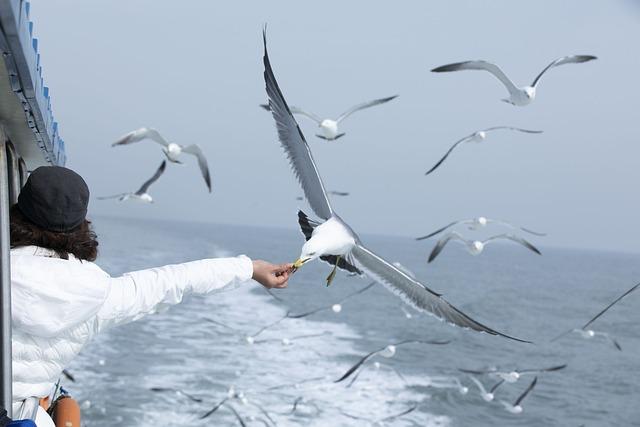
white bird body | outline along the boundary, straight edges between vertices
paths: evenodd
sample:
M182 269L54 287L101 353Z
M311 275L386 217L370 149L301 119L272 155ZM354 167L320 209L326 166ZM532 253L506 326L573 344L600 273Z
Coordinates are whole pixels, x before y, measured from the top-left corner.
M324 135L327 140L335 140L339 132L338 129L338 122L334 120L330 119L324 119L319 125Z
M507 402L502 400L499 402L501 402L505 409L509 412L513 414L519 414L523 412L523 409L521 405L516 405L514 406Z
M505 382L509 383L513 383L517 382L520 378L521 374L515 371L511 371L509 372L497 372L489 374L492 375L504 380Z
M352 232L344 222L337 217L333 216L323 223L317 226L313 231L312 236L303 246L299 258L306 262L327 254L339 256L347 256L355 246L356 242Z
M136 192L130 193L123 193L111 196L103 197L97 197L101 200L112 199L117 198L121 202L131 199L132 200L144 203L153 203L153 198L148 192L148 190L153 183L157 181L164 172L166 165L166 161L163 160L161 164L152 177L147 180Z
M540 255L541 255L540 251L530 243L524 239L518 236L510 234L505 234L495 235L481 241L479 240L470 240L465 238L460 234L454 231L448 233L436 243L429 257L428 262L432 262L440 253L450 240L457 241L463 244L466 249L471 255L476 256L483 252L486 245L491 242L498 240L509 240L515 242Z
M494 394L490 392L487 392L483 385L479 380L474 377L471 377L472 380L477 386L480 391L480 394L483 400L487 402L490 402L494 400Z
M397 350L395 345L388 345L385 349L380 352L379 355L385 358L389 358L393 357L396 353Z
M486 138L486 132L484 131L477 131L479 132L475 132L470 138L468 142L473 142L478 143L484 141Z
M178 144L174 143L170 143L165 147L163 147L163 151L168 159L169 160L174 163L181 163L178 159L182 152L182 147Z

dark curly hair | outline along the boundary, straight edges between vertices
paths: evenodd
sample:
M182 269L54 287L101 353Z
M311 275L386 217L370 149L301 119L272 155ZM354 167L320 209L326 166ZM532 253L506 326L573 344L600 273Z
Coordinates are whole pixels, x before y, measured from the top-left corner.
M10 244L11 248L15 248L25 246L36 246L53 250L61 259L68 259L70 254L81 260L94 261L98 253L97 249L98 245L97 236L92 230L90 221L85 220L79 226L68 232L54 232L46 230L40 227L27 219L20 210L17 205L13 205L10 210Z

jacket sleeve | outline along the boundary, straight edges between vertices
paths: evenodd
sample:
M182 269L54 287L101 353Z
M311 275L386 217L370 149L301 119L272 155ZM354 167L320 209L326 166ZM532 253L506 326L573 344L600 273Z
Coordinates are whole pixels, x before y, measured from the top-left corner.
M105 301L97 315L99 329L134 321L147 314L152 313L164 305L171 305L180 303L186 294L205 294L249 280L253 274L253 268L251 260L243 255L238 257L230 258L207 259L196 261L127 273L120 277L108 279L108 289Z

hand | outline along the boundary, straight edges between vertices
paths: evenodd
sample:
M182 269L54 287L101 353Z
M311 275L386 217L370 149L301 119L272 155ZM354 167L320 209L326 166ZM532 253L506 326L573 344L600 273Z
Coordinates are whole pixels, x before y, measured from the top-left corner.
M286 288L288 279L292 268L292 264L285 264L275 265L262 260L253 260L253 274L252 278L267 288Z

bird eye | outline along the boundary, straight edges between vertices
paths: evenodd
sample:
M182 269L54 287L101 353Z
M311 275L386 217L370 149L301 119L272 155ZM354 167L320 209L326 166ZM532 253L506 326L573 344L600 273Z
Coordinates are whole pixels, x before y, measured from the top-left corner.
M312 252L308 253L308 255L313 256L317 253L315 252Z

